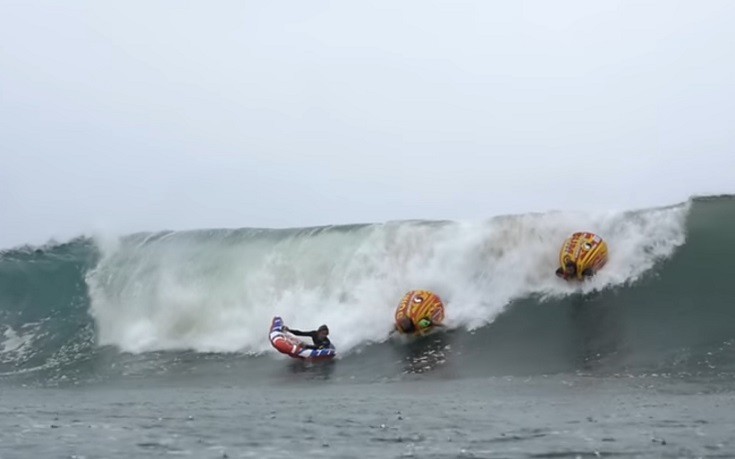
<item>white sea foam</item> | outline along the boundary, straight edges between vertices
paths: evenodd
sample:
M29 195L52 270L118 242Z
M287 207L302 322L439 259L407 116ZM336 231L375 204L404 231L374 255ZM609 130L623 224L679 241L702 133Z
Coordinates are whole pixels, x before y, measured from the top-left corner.
M268 349L267 330L273 315L281 315L290 327L312 329L323 323L329 324L333 341L342 353L365 343L385 340L392 328L393 311L403 294L410 289L429 289L440 295L447 305L447 326L472 329L489 323L513 300L530 295L555 296L604 288L633 281L684 243L688 205L632 212L574 213L558 212L501 217L484 222L398 222L365 226L284 231L280 230L199 231L134 237L100 245L103 256L97 268L87 276L91 301L91 312L97 321L99 342L133 352L164 349L193 349L201 351L239 351L258 353ZM607 240L611 253L608 264L595 278L583 284L565 282L554 276L560 244L573 231L593 231Z

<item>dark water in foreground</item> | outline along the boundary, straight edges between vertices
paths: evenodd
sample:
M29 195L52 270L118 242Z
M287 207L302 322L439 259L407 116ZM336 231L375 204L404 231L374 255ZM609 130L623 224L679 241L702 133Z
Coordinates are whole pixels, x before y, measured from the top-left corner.
M629 378L553 377L468 379L460 381L422 381L375 384L309 385L298 384L267 389L235 385L214 387L190 385L177 386L89 387L82 389L3 389L0 410L0 456L7 459L32 457L85 458L163 457L178 456L205 458L277 458L288 457L379 458L602 457L732 457L735 452L735 397L728 382L671 380L657 376Z

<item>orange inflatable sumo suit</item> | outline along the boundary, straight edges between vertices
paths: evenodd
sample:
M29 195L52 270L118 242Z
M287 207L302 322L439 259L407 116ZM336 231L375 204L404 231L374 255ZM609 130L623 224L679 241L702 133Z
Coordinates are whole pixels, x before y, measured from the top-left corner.
M395 322L396 328L400 333L409 334L417 334L422 335L427 333L443 322L445 313L444 308L444 304L439 296L429 291L423 290L415 290L409 292L404 296L395 312Z
M607 244L597 235L587 232L576 232L566 239L560 251L559 258L560 266L556 271L556 275L567 280L572 279L583 280L596 274L598 270L604 266L608 258L608 251Z

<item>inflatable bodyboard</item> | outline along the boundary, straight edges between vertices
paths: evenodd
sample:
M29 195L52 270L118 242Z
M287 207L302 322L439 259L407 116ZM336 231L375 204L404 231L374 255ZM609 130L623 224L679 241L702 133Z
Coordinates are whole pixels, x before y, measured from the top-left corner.
M283 328L284 327L283 320L279 317L274 317L270 329L269 338L273 347L280 352L294 358L317 360L315 359L332 359L336 354L336 350L333 346L328 348L316 349L305 348L303 343L292 335L288 334Z

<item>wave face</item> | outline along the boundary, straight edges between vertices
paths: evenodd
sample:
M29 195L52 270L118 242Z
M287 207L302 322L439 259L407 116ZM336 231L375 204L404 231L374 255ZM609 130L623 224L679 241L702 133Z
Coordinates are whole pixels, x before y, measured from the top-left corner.
M78 239L65 244L36 248L22 248L0 252L0 374L6 376L33 373L48 380L130 372L131 366L160 373L207 361L236 360L245 377L271 365L284 365L271 350L266 334L272 316L279 315L294 328L314 328L326 322L341 356L337 366L344 371L387 376L441 366L457 377L493 374L592 371L613 372L641 368L678 372L728 369L735 359L729 348L735 336L731 299L735 296L732 261L735 254L735 199L728 196L696 199L677 206L627 212L534 214L500 217L481 223L407 221L378 224L282 230L240 229L137 234L110 241ZM429 289L446 301L448 333L404 344L390 338L393 312L402 295L410 289ZM558 280L554 275L559 247L566 236L578 230L597 232L609 243L611 259L599 275L582 285Z

